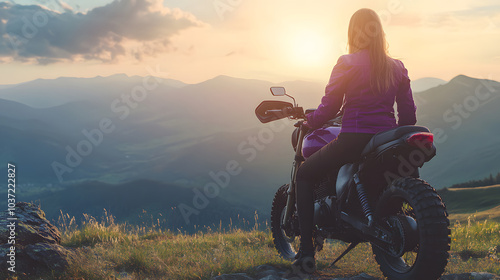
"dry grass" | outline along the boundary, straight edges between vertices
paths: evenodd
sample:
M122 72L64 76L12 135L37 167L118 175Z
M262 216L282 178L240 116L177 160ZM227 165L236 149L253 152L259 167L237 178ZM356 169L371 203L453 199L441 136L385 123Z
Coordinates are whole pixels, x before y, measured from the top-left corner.
M251 232L238 229L223 230L222 227L215 229L207 228L193 235L189 235L178 232L162 231L157 224L150 227L134 227L116 224L110 215L105 214L100 222L91 217L86 217L86 221L79 227L75 226L73 220L66 217L60 221L63 232L62 244L73 248L78 257L65 274L70 277L89 279L112 279L116 278L137 279L209 279L216 275L243 271L252 273L252 269L260 264L270 264L278 266L282 266L287 263L278 256L273 247L270 232L258 230L258 223Z
M467 222L470 217L474 217L476 219L474 220L482 221L486 220L491 221L500 222L500 205L495 207L487 210L476 212L473 214L469 213L465 214L451 214L449 218L451 222L452 221L460 223L467 223Z
M491 222L487 220L476 220L476 216L470 216L465 224L457 222L452 229L452 249L450 261L447 269L450 273L454 273L476 271L485 271L500 275L500 224L496 222Z
M77 256L66 272L47 275L43 279L185 279L208 279L220 274L244 272L252 274L257 265L267 264L288 269L290 262L279 257L274 247L269 229L260 230L256 227L248 232L234 228L227 231L208 228L193 235L163 231L156 224L149 227L131 227L124 224L116 224L111 215L106 215L99 221L90 216L79 226L75 225L74 220L62 214L59 225L63 233L63 245L71 248ZM500 224L483 220L475 221L471 215L466 223L456 223L452 228L452 245L450 261L445 274L483 271L500 274ZM347 245L340 242L333 241L325 244L324 250L317 255L319 273L332 278L367 273L376 277L382 277L368 244L361 244L337 264L335 268L327 268L331 261L343 251Z

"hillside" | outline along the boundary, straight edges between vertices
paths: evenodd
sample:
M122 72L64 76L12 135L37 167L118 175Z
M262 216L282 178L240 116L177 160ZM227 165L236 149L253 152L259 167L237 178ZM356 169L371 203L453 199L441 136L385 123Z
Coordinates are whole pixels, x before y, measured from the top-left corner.
M427 90L447 83L447 81L441 79L429 77L424 77L426 78L421 78L417 80L411 81L411 87L413 92L415 93Z
M13 161L23 170L18 179L19 199L39 199L44 206L57 202L52 196L66 202L65 196L76 198L72 191L58 192L84 182L93 181L116 185L143 180L167 183L189 189L201 188L216 181L210 174L222 174L230 163L235 164L242 169L236 176L230 176L227 187L221 189L218 197L230 204L268 214L274 192L289 180L293 151L290 144L290 135L293 129L293 121L263 125L254 117L254 108L263 100L290 99L272 97L269 92L270 82L220 76L198 84L185 84L170 80L147 78L152 86L135 100L131 96L144 82L144 77L120 75L107 77L84 78L62 78L51 80L37 80L0 89L0 131L4 132L0 141L0 158L4 163ZM463 76L458 76L449 82L415 94L418 110L418 124L428 126L436 135L437 156L422 169L421 176L438 189L457 183L485 177L499 170L500 144L498 115L500 83ZM310 82L293 81L282 83L303 107L316 107L323 94L324 85ZM186 197L164 206L168 209L183 203L192 203L192 197ZM454 104L461 104L470 111L460 113ZM112 199L112 193L103 190L104 199ZM142 201L142 208L148 209L148 201ZM97 197L101 189L97 187L93 191ZM0 166L0 173L5 172L5 166ZM135 192L127 191L123 195Z
M418 124L429 127L435 135L435 141L437 149L437 156L424 166L421 173L422 177L438 189L457 183L465 182L470 180L483 178L496 173L500 169L499 156L500 136L499 138L500 124L498 120L499 114L497 109L500 105L500 83L494 81L475 79L461 75L456 77L446 84L415 94L415 98L417 105Z
M451 188L440 190L438 191L445 203L452 222L456 221L465 222L472 217L478 221L491 220L500 222L500 185L493 185L495 186L468 188Z
M289 279L294 279L290 269L290 262L279 257L273 247L270 230L264 228L260 230L256 227L250 231L243 231L237 228L231 228L226 231L216 228L209 232L190 235L162 231L152 227L130 228L123 224L116 224L107 216L100 221L88 216L85 224L77 227L68 220L60 225L63 233L62 245L72 248L75 257L66 272L57 272L43 278L48 279L74 278L79 279L169 279L189 280L194 279L212 279L218 275L233 273L247 273L247 278L236 279L263 279L263 269L283 273ZM455 226L452 231L452 244L450 260L442 279L468 279L458 275L477 271L482 271L499 274L498 258L500 255L497 249L500 239L498 235L500 224L489 222ZM334 279L358 275L362 273L381 279L382 275L374 259L369 244L361 244L338 263L334 269L328 267L332 260L346 248L345 244L333 242L326 244L323 250L316 255L318 270L317 279Z
M171 80L160 79L137 101L130 101L132 90L142 84L145 78L136 76L115 75L109 77L83 78L61 78L53 80L38 80L0 89L0 130L9 132L0 141L3 149L0 153L0 159L7 161L15 160L25 168L24 183L60 184L83 180L97 180L110 183L117 183L144 178L193 186L208 182L206 173L222 167L228 160L246 158L238 152L239 145L269 126L260 124L254 116L254 108L264 99L279 99L269 95L269 87L274 84L265 81L240 79L222 76L197 84L187 85ZM458 76L449 82L414 94L418 109L418 124L428 126L436 135L438 155L422 169L422 176L438 189L456 183L484 177L500 169L496 160L499 146L498 101L500 82ZM291 123L273 137L268 149L279 153L274 157L252 161L246 169L255 174L260 174L269 170L267 166L275 166L274 176L261 176L266 180L256 181L253 185L268 184L272 186L283 183L288 176L289 136L292 128ZM323 84L294 81L282 83L304 108L316 107L323 94ZM102 141L92 146L90 154L84 156L77 168L69 166L66 159L71 150L76 150L78 145L99 128L102 120L110 122L110 133L103 133ZM423 84L442 83L438 80L425 79L416 81ZM189 168L181 161L188 161L198 168ZM456 109L454 104L461 104L465 113ZM58 173L53 165L60 162ZM195 149L202 153L192 154ZM69 168L61 169L61 164Z
M63 212L66 216L75 217L77 224L84 220L84 215L98 217L112 212L117 222L140 226L155 224L164 230L180 230L184 232L196 232L197 229L217 226L221 223L225 228L233 221L238 221L240 226L244 228L243 221L254 221L255 215L261 215L263 219L267 219L266 213L257 213L255 208L234 204L220 197L207 198L201 188L198 193L191 190L191 189L149 180L140 180L122 184L107 184L99 182L85 182L57 191L49 191L24 195L27 200L37 202L43 208L48 220L57 221Z
M479 180L471 180L463 183L455 184L449 187L450 188L470 188L483 187L487 187L491 185L500 184L500 172L498 172L495 177L492 173L489 177Z

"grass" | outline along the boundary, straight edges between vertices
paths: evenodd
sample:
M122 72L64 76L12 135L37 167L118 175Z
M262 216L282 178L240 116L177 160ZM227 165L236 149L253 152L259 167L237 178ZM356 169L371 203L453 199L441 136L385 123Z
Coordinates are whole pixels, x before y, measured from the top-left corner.
M468 219L473 216L475 220L486 220L500 222L500 185L493 185L493 186L470 188L452 188L440 190L438 191L447 207L448 213L450 213L450 221L464 223L468 223Z
M446 205L449 213L456 214L458 213L473 214L478 211L483 211L499 206L500 196L500 186L490 186L490 187L459 189L443 189L438 191Z
M475 216L473 215L468 217L466 225L457 221L452 228L452 248L451 257L447 269L451 273L456 273L476 271L485 271L500 275L500 224L497 222L493 222L486 220L475 220Z
M76 230L65 234L62 243L66 246L77 246L75 252L79 255L78 261L73 263L67 273L72 277L82 277L86 279L106 279L126 275L134 279L209 279L215 275L240 271L251 272L253 267L263 263L268 263L276 265L283 265L284 263L271 248L272 244L269 232L256 230L246 231L235 229L228 232L214 231L202 232L192 235L160 231L160 229L148 230L141 228L128 233L123 232L123 226L114 224L104 226L95 223L85 229ZM82 244L92 244L86 247Z
M473 216L475 220L485 220L497 222L500 222L500 206L499 206L486 210L473 213L464 213L450 214L450 221L452 221L460 223L467 223L469 218Z
M70 248L74 257L66 272L46 275L44 279L208 279L220 274L245 272L251 275L255 274L254 267L265 264L287 269L291 263L279 257L274 247L269 228L259 229L257 222L253 229L247 231L236 228L225 230L220 226L214 229L207 228L192 235L162 230L157 223L147 227L141 227L115 223L112 216L106 213L99 221L89 215L81 225L76 225L74 219L62 214L59 220L59 227L62 232L62 245ZM484 271L500 275L500 223L481 220L476 221L474 216L469 216L466 223L457 222L452 227L452 241L451 256L445 274ZM361 244L338 263L335 268L328 268L329 263L344 250L347 245L340 242L333 241L327 243L322 251L317 254L317 263L320 274L332 278L359 274L364 272L376 277L382 277L368 244ZM32 279L43 279L38 276Z
M274 250L269 231L262 231L258 229L258 222L250 232L235 228L225 231L220 224L218 229L207 228L193 235L162 230L158 223L148 227L128 226L124 224L116 224L112 216L106 213L99 222L94 217L85 216L85 220L81 226L76 226L74 220L61 213L59 223L63 233L62 240L62 246L71 247L77 257L69 268L64 277L91 279L112 279L116 278L139 279L207 279L220 274L245 271L251 273L254 267L263 263L282 266L287 263L280 258Z

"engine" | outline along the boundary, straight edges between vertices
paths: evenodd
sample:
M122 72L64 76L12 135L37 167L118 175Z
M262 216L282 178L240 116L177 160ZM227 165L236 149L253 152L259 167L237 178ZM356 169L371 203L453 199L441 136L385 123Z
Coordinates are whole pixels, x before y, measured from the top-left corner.
M335 227L336 223L336 213L337 209L336 202L336 197L332 196L328 196L328 197L317 200L314 205L314 224L321 228Z

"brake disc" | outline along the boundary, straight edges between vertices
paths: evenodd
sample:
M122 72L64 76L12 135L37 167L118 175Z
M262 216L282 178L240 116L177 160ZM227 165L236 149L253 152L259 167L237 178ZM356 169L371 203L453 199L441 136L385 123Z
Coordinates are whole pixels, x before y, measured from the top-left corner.
M391 229L394 235L393 241L392 245L387 248L393 257L401 257L406 252L412 251L417 248L418 242L418 233L417 222L412 217L408 216L399 215L397 216L392 216L387 219L387 222Z

